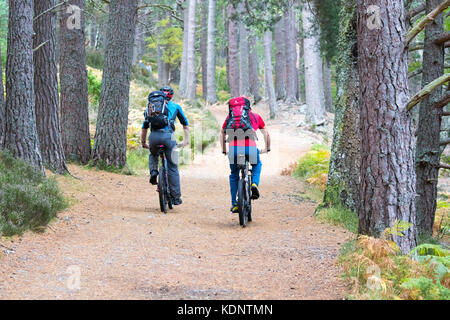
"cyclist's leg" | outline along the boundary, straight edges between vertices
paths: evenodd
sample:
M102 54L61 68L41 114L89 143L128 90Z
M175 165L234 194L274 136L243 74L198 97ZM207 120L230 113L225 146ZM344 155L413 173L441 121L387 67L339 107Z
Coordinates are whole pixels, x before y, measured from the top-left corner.
M170 135L166 139L166 152L165 152L167 160L168 167L169 183L170 187L171 195L175 200L181 198L181 192L180 177L178 167L178 156L179 152L176 148L176 141L172 139Z
M261 171L262 167L262 163L261 163L259 150L255 147L250 147L246 148L247 157L249 157L249 161L252 166L252 183L255 183L259 187Z
M237 198L236 200L237 195L239 179L240 179L239 174L239 168L237 164L237 147L230 147L229 159L230 161L230 170L231 170L229 178L230 190L231 195L232 207L233 207L238 204L237 203Z
M158 152L159 148L157 147L161 144L160 137L160 133L158 132L152 132L149 137L149 145L150 149L149 160L149 168L150 174L154 171L158 171Z

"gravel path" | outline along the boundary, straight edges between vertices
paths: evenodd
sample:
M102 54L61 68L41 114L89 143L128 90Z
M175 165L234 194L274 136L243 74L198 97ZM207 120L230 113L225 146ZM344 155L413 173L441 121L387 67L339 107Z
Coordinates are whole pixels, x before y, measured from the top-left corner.
M343 299L346 289L340 279L336 261L340 246L352 236L343 229L318 222L313 216L316 204L303 199L300 195L303 191L302 183L293 178L280 176L280 170L308 149L311 142L302 137L293 138L290 130L277 130L277 123L273 123L274 152L263 156L263 174L260 188L261 198L253 204L253 220L246 229L239 226L238 217L229 212L228 177L227 159L218 152L217 147L209 151L202 160L182 170L183 204L165 215L160 212L157 194L146 177L125 176L70 166L70 171L82 181L60 176L60 182L67 195L77 198L77 203L58 217L43 234L27 233L23 236L2 240L0 263L0 299L273 299ZM291 145L280 143L289 138ZM218 117L224 114L213 110Z

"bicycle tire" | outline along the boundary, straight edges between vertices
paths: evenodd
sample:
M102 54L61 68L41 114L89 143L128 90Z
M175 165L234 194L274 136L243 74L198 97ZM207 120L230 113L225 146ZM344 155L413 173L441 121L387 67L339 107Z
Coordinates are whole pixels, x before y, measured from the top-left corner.
M166 188L165 183L164 170L160 170L158 180L158 186L159 196L160 206L161 212L167 213L167 207Z
M247 202L246 198L247 198L245 190L245 180L241 179L239 182L238 187L238 204L239 218L239 222L242 227L246 227L247 225L247 217L248 219L247 210Z

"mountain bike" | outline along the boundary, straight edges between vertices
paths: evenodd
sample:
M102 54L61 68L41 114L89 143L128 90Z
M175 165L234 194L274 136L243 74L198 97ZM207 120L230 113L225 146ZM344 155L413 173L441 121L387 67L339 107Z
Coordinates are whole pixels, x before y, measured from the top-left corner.
M161 212L167 213L167 206L169 209L173 209L173 197L171 196L169 180L168 171L167 159L165 155L166 147L163 145L159 145L158 155L161 159L161 165L159 169L159 173L158 175L157 182L159 197L160 206ZM182 148L183 146L181 143L176 146Z
M168 172L167 159L165 153L166 147L163 145L159 145L158 155L161 159L161 165L159 169L158 179L157 184L158 188L159 198L161 212L167 213L167 206L169 209L173 209L173 200L170 192L170 188L168 176Z
M238 185L238 202L239 222L241 226L245 228L247 225L247 223L252 221L252 213L251 196L252 174L252 169L250 169L249 162L246 156L243 154L237 156L238 162L238 166L240 170L240 179ZM245 164L239 164L243 162Z

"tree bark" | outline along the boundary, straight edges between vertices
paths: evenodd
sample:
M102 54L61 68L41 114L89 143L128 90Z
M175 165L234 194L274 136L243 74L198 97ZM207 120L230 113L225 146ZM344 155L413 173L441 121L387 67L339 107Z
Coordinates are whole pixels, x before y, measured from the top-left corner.
M297 95L296 81L297 75L296 64L297 60L296 43L296 36L294 8L294 0L289 0L289 7L285 14L284 25L285 23L285 31L284 36L285 44L286 66L286 97L285 102L288 104L298 104Z
M60 97L61 119L61 133L65 158L71 161L76 161L86 165L90 159L91 151L91 147L89 127L89 108L86 65L85 38L84 28L85 22L84 14L85 0L71 0L61 8L60 17L59 37L60 51ZM69 9L72 5L80 8L81 28L72 28L69 18L75 13Z
M216 0L208 0L208 30L207 53L207 81L206 88L207 94L206 99L208 103L213 104L217 102L216 84L215 79L216 69L215 54L215 50L216 20Z
M236 14L236 9L231 2L228 6L228 49L229 71L229 77L230 93L232 98L239 96L239 76L238 55L237 22L234 20L232 20Z
M29 162L45 175L44 171L36 125L34 86L33 77L34 77L33 54L33 34L34 0L29 0L17 1L9 0L9 15L7 49L6 74L6 101L5 124L4 149L8 150L17 158L21 158Z
M242 19L244 15L244 7L241 1L240 9L241 15L240 13L241 18L239 21L239 65L240 63L239 72L239 95L250 96L249 79L249 52L248 35L248 31L246 26Z
M207 74L208 70L207 65L207 46L208 32L207 28L208 18L208 0L202 0L201 7L201 18L202 16L201 23L202 30L201 45L201 55L202 77L202 96L204 100L206 100L207 92Z
M324 58L323 61L323 77L324 89L325 103L326 111L331 113L332 112L333 112L332 89L332 83L330 66L329 61Z
M4 148L3 147L3 144L5 132L5 104L4 95L3 76L2 76L0 78L0 149ZM2 75L3 70L2 64L2 60L1 49L0 47L0 74Z
M93 159L96 164L100 162L119 168L126 166L127 134L129 99L129 94L133 48L133 43L136 26L138 0L111 0L107 38L108 36L103 73L102 86L100 96L99 108L93 153Z
M285 32L286 34L284 19L285 21L285 15L275 24L274 31L275 45L276 49L275 60L275 88L276 96L277 100L285 100L286 96L286 84L287 76L286 69L287 65L285 48L286 44L285 39Z
M324 125L325 123L325 100L323 87L322 66L322 60L319 47L319 35L315 34L311 34L310 30L314 30L314 16L310 9L314 10L313 1L303 6L303 31L310 34L305 34L304 43L304 54L305 76L305 87L307 110L307 120L315 126Z
M186 93L186 84L187 86L186 77L187 56L188 38L188 33L189 11L189 0L185 0L184 3L185 7L183 11L183 17L184 21L183 28L183 48L180 75L179 92L181 97L185 97Z
M324 196L324 204L327 206L331 205L350 209L356 214L359 201L360 153L359 108L358 98L359 92L359 80L357 64L358 57L357 52L356 17L355 0L352 0L347 2L340 15L340 24L348 27L340 30L338 54L336 63L337 71L337 101L335 108L333 139L331 150L330 163L327 183Z
M359 233L378 237L387 228L393 226L396 221L403 221L411 223L411 227L403 232L404 236L393 235L393 239L403 253L407 253L416 246L416 211L415 207L416 187L414 132L410 115L406 109L408 98L408 52L405 48L404 43L406 33L405 20L405 9L403 1L393 0L375 0L370 3L380 9L379 16L382 27L374 29L372 24L366 23L369 17L367 3L363 0L357 0L358 22L357 26L358 36L358 66L360 81L359 99L360 103L361 167L360 201L358 210L359 220Z
M249 80L250 92L254 99L255 103L258 103L262 98L260 92L260 83L258 67L258 56L256 44L256 36L252 34L249 37Z
M264 62L265 68L264 72L265 76L265 82L270 113L270 118L273 119L277 116L278 108L273 81L272 53L272 32L267 30L264 34Z
M419 117L417 134L416 155L417 193L416 203L418 232L422 236L428 237L432 236L436 208L437 192L437 185L439 174L439 168L441 152L440 148L441 110L434 107L434 103L442 97L442 87L438 87L429 94L420 104ZM443 32L443 16L442 14L437 17L425 29L425 35L423 57L423 62L422 85L426 86L433 81L443 75L444 71L444 49L443 45L436 44L433 40L438 35ZM426 12L429 13L440 4L441 0L426 0Z
M196 97L196 86L195 63L195 41L196 19L196 10L197 0L189 0L188 27L188 42L186 54L187 54L186 69L186 98L193 101Z
M64 150L62 144L60 120L59 119L59 103L56 52L56 13L49 12L39 17L34 23L34 48L38 47L41 43L47 43L34 52L34 66L35 70L34 77L36 118L36 122L42 157L44 164L53 171L59 174L62 174L68 171L65 161ZM34 14L36 16L56 5L56 0L40 0L34 2Z

